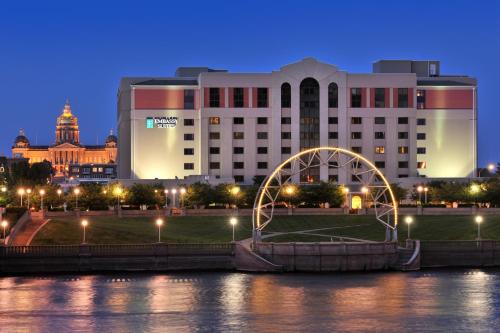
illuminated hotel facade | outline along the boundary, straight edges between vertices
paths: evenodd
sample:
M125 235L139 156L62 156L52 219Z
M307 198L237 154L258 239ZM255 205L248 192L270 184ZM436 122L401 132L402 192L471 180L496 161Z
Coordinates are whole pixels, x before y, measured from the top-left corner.
M477 157L477 84L475 79L467 76L441 76L439 61L382 60L373 64L373 72L367 74L349 73L329 64L307 58L269 73L234 73L206 68L180 67L172 78L123 78L118 93L118 177L126 179L172 179L201 174L218 179L233 179L239 183L252 184L255 176L262 177L268 175L280 162L307 147L332 146L346 148L361 154L371 160L393 182L424 177L430 178L473 177L476 169ZM347 184L355 181L349 170L322 166L299 181L330 181Z

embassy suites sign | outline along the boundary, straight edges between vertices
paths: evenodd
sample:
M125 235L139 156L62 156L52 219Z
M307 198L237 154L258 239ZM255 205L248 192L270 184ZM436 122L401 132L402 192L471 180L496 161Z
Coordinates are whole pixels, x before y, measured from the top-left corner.
M178 117L147 117L146 120L146 128L173 128L177 126L178 121Z

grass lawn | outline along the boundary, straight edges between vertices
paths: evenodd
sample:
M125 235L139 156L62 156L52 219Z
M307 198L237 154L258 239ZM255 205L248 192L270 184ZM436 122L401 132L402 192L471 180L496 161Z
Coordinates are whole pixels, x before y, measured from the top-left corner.
M269 232L294 231L334 227L334 229L319 232L323 234L350 237L373 240L384 240L385 230L379 222L375 221L373 216L275 216L265 230L264 235ZM102 244L150 243L158 241L158 230L152 218L135 218L96 217L88 218L89 222L86 232L87 243ZM161 231L162 241L183 243L190 242L198 243L229 242L232 236L232 230L227 217L167 217ZM477 226L474 222L472 216L417 216L411 227L411 235L412 239L431 240L435 239L452 240L470 240L475 238L477 234ZM38 233L31 245L60 244L79 244L82 239L82 229L77 218L53 219ZM485 216L481 229L481 235L483 239L495 239L500 240L500 215L496 216ZM267 239L267 241L330 241L328 237L320 237L288 234ZM236 230L236 239L243 239L251 237L251 217L240 217ZM399 230L399 240L407 239L407 227L405 223L400 223Z

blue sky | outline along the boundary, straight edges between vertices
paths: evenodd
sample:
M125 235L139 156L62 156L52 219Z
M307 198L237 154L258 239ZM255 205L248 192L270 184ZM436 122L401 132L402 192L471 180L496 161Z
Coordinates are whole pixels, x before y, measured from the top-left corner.
M2 1L0 10L0 154L10 155L10 147L20 127L24 128L32 143L48 144L53 142L55 119L61 111L66 98L70 99L75 114L80 118L82 143L93 144L103 141L110 128L116 128L116 93L120 78L124 76L169 76L180 66L206 66L244 72L267 72L309 56L330 63L350 72L370 72L372 62L381 59L441 59L441 74L466 74L479 79L479 162L500 161L500 151L498 147L500 68L500 4L494 1L229 1L62 1Z

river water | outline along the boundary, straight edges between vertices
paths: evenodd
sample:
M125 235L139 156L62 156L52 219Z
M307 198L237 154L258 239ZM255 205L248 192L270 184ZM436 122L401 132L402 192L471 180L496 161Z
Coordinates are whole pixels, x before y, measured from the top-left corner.
M187 332L422 332L500 332L500 271L472 270L436 271L432 270L408 273L328 274L277 274L207 273L84 275L29 277L0 277L0 332L8 332Z

